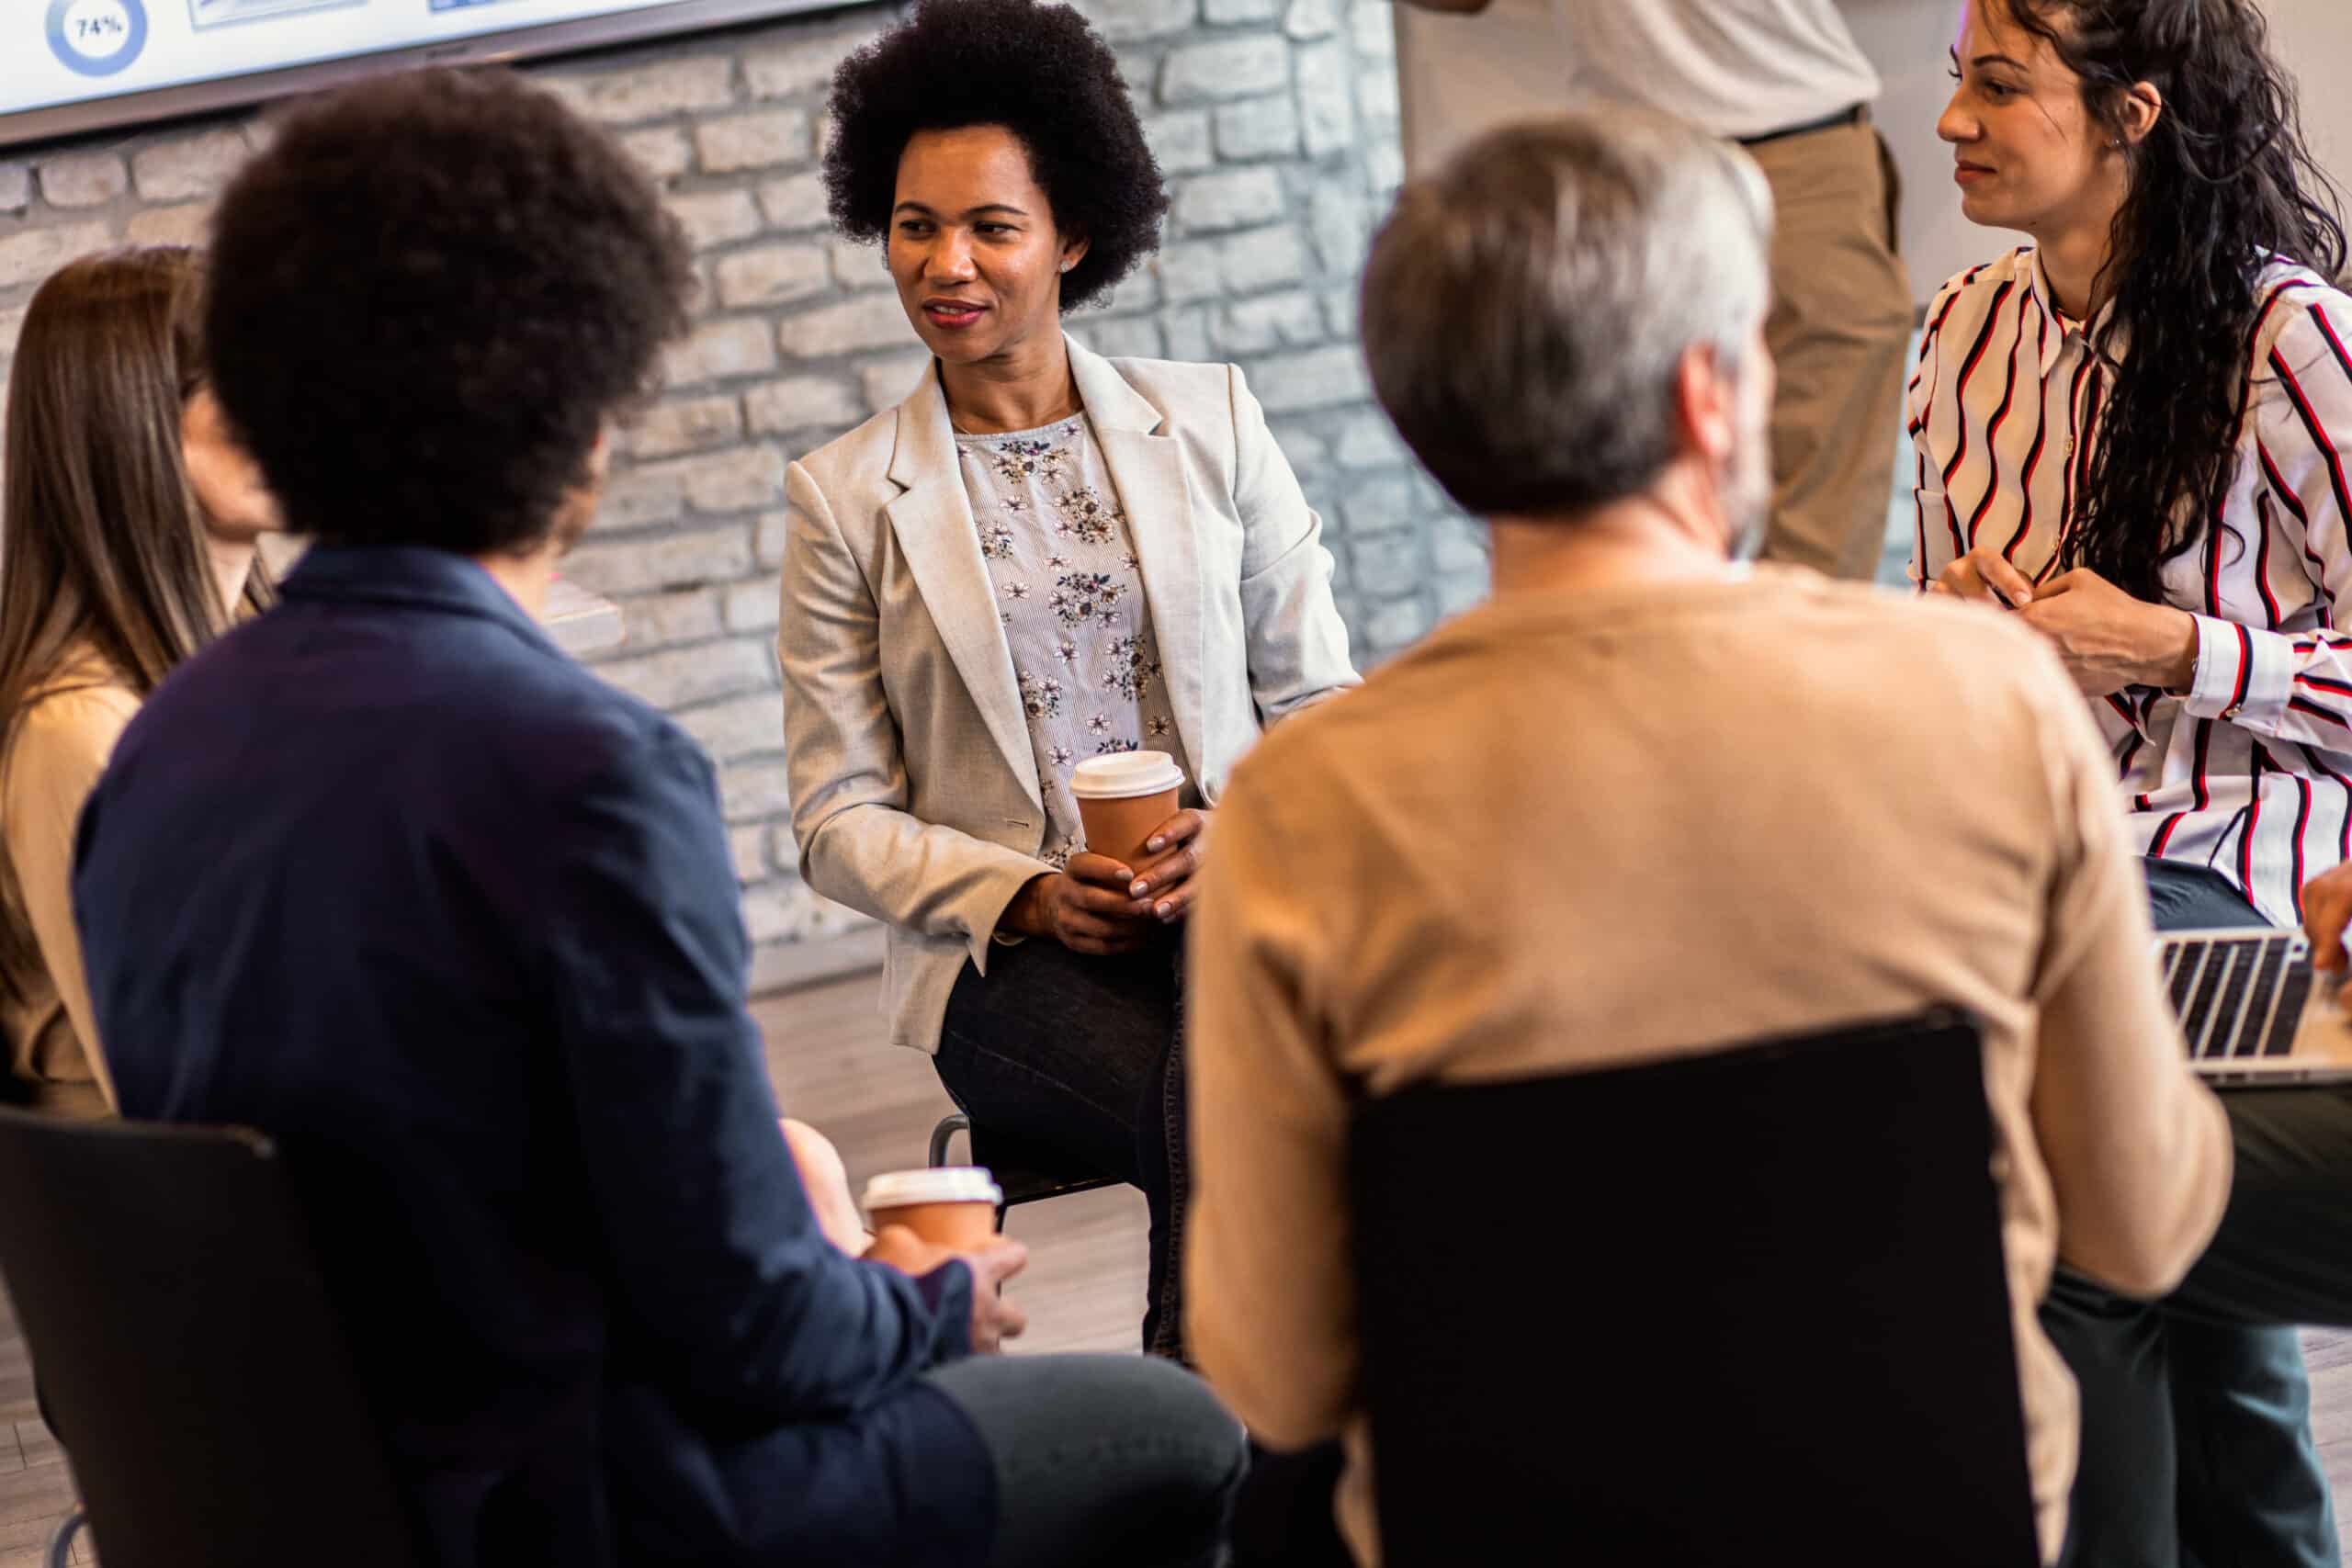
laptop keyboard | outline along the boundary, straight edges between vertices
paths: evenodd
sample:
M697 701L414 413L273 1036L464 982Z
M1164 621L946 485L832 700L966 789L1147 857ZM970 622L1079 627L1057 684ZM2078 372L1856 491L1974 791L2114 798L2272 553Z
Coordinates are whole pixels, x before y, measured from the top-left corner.
M2157 943L2160 969L2171 1000L2181 1021L2192 1059L2203 1062L2287 1056L2290 1053L2313 982L2307 941L2298 932L2163 938Z

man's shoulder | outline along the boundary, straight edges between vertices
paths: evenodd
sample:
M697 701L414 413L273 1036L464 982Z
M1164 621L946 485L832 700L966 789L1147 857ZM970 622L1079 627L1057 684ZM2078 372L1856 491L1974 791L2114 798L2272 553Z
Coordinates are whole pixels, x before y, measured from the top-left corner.
M560 795L595 777L620 777L650 770L710 772L699 747L668 714L644 698L613 683L569 656L548 647L534 645L511 650L514 656L498 661L492 678L456 687L447 718L450 731L479 738L503 766L540 778L549 793Z
M1756 771L1818 769L1823 755L1843 756L1889 787L1932 792L1957 776L2041 778L2027 762L2057 736L2086 726L2083 700L2041 637L2010 614L1944 599L1826 580L1803 570L1758 569L1749 581L1630 609L1622 602L1559 615L1524 604L1475 608L1370 672L1363 685L1276 724L1235 770L1226 805L1242 805L1261 829L1324 844L1379 836L1396 826L1395 800L1478 800L1481 772L1536 769L1572 790L1600 738L1606 752L1626 733L1625 714L1639 711L1644 731L1702 736L1736 728Z
M2071 702L2079 703L2046 641L2012 613L1911 588L1830 581L1803 568L1758 569L1759 584L1768 595L1758 613L1781 629L1789 648L1837 648L1840 681L1884 682L1930 691L1939 686L1978 694L2010 687L2045 700L2056 681Z
M1353 791L1355 781L1382 773L1392 760L1400 764L1426 753L1425 738L1431 722L1456 711L1465 666L1491 654L1486 623L1489 607L1481 604L1441 625L1420 640L1367 672L1360 684L1292 713L1266 731L1235 768L1234 783L1331 807Z
M168 676L141 710L126 742L179 749L196 737L267 730L274 750L349 752L370 746L439 748L452 770L551 782L622 765L628 757L694 745L668 716L548 644L497 620L436 613L330 613L285 604L226 633Z

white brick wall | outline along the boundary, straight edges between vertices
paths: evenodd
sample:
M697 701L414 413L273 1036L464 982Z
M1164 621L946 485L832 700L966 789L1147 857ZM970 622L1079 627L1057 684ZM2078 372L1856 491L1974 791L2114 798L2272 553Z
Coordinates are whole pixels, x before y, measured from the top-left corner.
M85 221L27 228L0 236L0 290L30 292L30 288L68 260L111 243L112 229L103 221Z
M898 15L877 8L694 37L535 69L570 102L610 128L663 187L696 244L703 287L694 334L669 355L665 393L623 436L605 506L566 572L624 604L630 640L598 666L610 680L672 711L716 759L760 986L798 981L879 953L873 925L799 885L787 806L774 649L786 463L900 399L926 363L875 251L832 238L818 169L826 87L839 60ZM1072 318L1076 333L1103 354L1240 361L1340 557L1340 602L1367 660L1401 648L1479 592L1486 572L1479 536L1449 512L1371 405L1354 336L1354 281L1373 220L1399 176L1391 12L1386 0L1078 0L1115 45L1175 201L1162 253L1103 309ZM32 288L64 260L113 243L198 242L220 188L267 131L261 118L240 117L0 154L0 369L14 347Z
M815 430L834 432L855 425L867 415L865 405L848 379L836 376L805 376L764 382L749 389L744 398L752 429L759 434L779 435Z
M1177 104L1246 97L1288 85L1291 74L1291 51L1284 39L1276 33L1256 33L1182 45L1170 51L1162 65L1158 90L1164 102Z
M240 129L224 128L160 141L137 154L132 164L140 199L151 203L209 198L216 196L253 149Z
M119 156L110 152L66 152L44 161L39 168L40 193L46 203L60 209L105 206L130 189L130 170Z

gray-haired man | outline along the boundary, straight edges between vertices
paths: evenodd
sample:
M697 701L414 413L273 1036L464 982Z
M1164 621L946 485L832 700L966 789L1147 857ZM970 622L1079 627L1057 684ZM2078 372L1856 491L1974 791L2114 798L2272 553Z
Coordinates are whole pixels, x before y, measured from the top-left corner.
M1376 1561L1346 1244L1345 1129L1353 1096L1428 1082L1564 1072L1956 1004L1983 1019L2021 1388L2045 1554L2058 1553L2075 1445L2072 1388L2035 1317L2056 1259L2130 1293L2165 1290L2194 1258L2222 1212L2230 1154L2219 1107L2188 1075L2176 1023L2156 985L2143 893L2083 704L2048 651L2007 618L1738 564L1767 507L1769 194L1747 155L1691 127L1631 111L1498 132L1406 194L1373 250L1362 331L1377 392L1408 443L1460 504L1491 521L1496 595L1344 696L1273 731L1235 775L1194 919L1191 1038L1197 1197L1191 1231L1192 1348L1258 1442L1285 1450L1345 1436L1353 1460L1339 1511L1359 1561ZM1691 953L1707 954L1707 985L1686 984Z

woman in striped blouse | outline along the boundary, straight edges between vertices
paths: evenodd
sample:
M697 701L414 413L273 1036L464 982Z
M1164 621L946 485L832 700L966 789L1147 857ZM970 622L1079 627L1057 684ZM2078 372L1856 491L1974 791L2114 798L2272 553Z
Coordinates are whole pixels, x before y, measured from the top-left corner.
M2026 232L2035 242L1951 280L1935 298L1907 410L1917 451L1915 578L1923 589L2001 604L2047 636L2086 695L2111 750L2161 927L2299 923L2303 883L2352 854L2352 301L2330 284L2346 264L2346 233L2301 134L2290 79L2272 58L2255 0L1974 0L1953 61L1959 87L1939 123L1972 221ZM2302 1256L2261 1210L2278 1190L2352 1190L2352 1100L2326 1089L2228 1097L2238 1144L2239 1196L2208 1261L2164 1307L2143 1310L2061 1285L2047 1316L2084 1389L2084 1453L2075 1502L2076 1564L2338 1563L2330 1497L2308 1434L2308 1389L2285 1297L2247 1280L2321 1269L2352 1296L2352 1261Z

